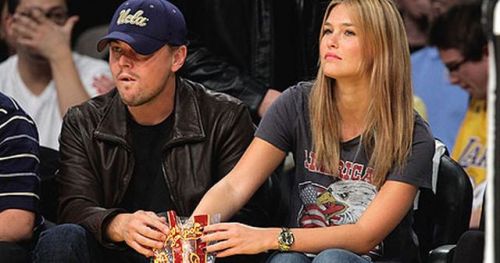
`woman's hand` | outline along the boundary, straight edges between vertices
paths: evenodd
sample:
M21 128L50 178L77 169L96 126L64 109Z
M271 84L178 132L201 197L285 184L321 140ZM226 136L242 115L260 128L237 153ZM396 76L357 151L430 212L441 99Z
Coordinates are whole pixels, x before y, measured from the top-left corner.
M257 228L238 223L222 223L205 226L204 229L204 236L202 236L201 240L208 243L212 242L216 242L216 243L206 246L207 252L216 253L217 257L225 257L238 254L257 254L268 250L277 248L277 237L279 233L279 229L269 228Z

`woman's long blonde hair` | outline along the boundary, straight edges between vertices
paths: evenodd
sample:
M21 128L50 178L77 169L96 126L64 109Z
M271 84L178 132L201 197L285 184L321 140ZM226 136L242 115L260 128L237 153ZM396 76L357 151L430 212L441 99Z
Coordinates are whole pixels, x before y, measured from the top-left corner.
M341 4L348 6L354 17L352 18L361 29L360 35L365 59L362 67L366 72L370 84L371 100L368 107L362 135L364 145L370 159L369 164L374 170L372 177L373 183L379 187L384 183L386 175L393 167L397 169L403 166L411 149L414 120L409 49L404 26L397 8L391 0L333 0L329 5L322 20L324 24L330 12L336 5ZM320 62L319 70L310 95L309 104L313 144L317 157L318 164L334 176L338 175L341 146L341 120L335 95L335 80L326 76L323 72L323 67Z

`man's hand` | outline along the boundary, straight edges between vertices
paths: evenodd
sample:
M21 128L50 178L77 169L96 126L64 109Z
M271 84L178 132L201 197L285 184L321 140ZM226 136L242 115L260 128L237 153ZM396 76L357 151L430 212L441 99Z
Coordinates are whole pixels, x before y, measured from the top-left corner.
M115 83L114 83L113 79L105 75L102 75L98 77L95 77L94 76L92 85L96 90L99 95L107 93L115 87Z
M14 15L14 21L12 27L16 42L20 45L28 49L35 50L35 52L50 61L57 60L65 56L71 56L71 48L70 43L72 30L75 24L78 20L77 16L70 17L61 25L57 24L46 17L42 10L36 9L29 10L21 10Z
M161 249L168 233L169 229L166 223L166 218L160 217L154 213L140 210L132 214L125 213L115 216L108 226L106 232L109 239L115 242L120 242L124 241L137 252L149 257L153 256L153 248Z

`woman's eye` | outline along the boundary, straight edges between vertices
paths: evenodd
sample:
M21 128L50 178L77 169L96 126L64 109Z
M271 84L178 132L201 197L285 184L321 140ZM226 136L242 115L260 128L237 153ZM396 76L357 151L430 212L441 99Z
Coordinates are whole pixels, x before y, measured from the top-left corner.
M347 36L355 36L356 35L353 31L347 30L343 33Z

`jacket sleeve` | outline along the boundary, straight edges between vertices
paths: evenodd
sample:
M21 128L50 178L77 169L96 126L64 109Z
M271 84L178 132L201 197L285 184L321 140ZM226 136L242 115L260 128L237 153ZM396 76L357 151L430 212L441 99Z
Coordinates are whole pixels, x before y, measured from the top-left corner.
M91 141L92 135L92 130L84 127L84 122L85 118L79 108L73 108L68 111L64 118L60 138L60 145L61 165L57 179L58 183L58 189L60 194L59 198L58 219L59 223L72 223L79 224L92 233L100 243L110 248L117 247L112 243L106 241L103 227L107 221L124 210L115 208L108 209L104 208L104 205L101 181L98 174L92 166L90 158L88 154L88 148L93 146L83 143L85 141Z
M233 96L244 102L249 108L254 119L258 120L258 108L266 93L268 88L264 84L239 70L236 66L230 64L221 58L211 52L197 40L191 40L188 50L188 54L185 62L178 75L202 84L209 89L228 94Z
M254 137L255 127L246 108L241 104L237 111L227 111L225 118L229 119L228 124L221 132L219 139L216 156L218 157L218 164L217 181L227 174L236 164ZM274 198L277 193L272 181L273 176L270 176L268 180L263 184L246 205L237 213L233 217L230 221L234 221L243 223L254 226L269 226L273 224L272 217L273 201L278 199Z

